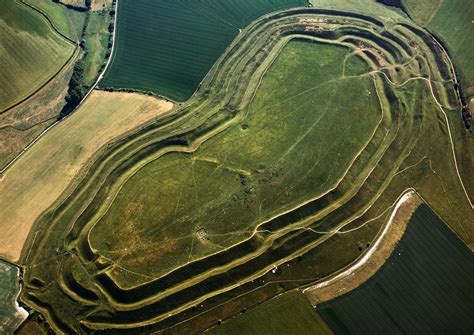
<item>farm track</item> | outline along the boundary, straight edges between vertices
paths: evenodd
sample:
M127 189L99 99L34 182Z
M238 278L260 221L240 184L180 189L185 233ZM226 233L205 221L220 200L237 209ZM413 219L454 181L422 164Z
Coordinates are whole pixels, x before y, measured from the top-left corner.
M255 281L273 269L302 255L331 239L363 217L388 189L418 141L426 111L397 90L408 85L419 95L429 92L442 112L453 107L454 90L437 83L454 82L441 51L431 47L430 37L419 29L398 24L386 26L382 22L366 16L329 10L297 9L269 15L256 21L241 33L211 70L194 96L172 114L115 143L82 174L80 183L37 223L38 230L44 227L32 245L35 256L28 258L25 276L26 291L21 299L44 314L57 332L136 332L166 327L167 320L176 317L209 299L225 299L225 293L238 289L241 285ZM368 63L371 71L361 76L372 76L382 111L380 121L364 148L354 158L342 177L326 192L258 224L249 238L222 251L190 262L158 278L153 278L141 285L125 289L117 283L112 273L114 264L91 245L90 236L93 227L108 210L126 181L145 165L170 152L195 152L205 141L247 117L249 106L264 74L283 47L292 39L302 39L346 46ZM76 319L70 319L47 302L49 294L59 294L76 315ZM49 236L56 234L58 225L64 233L55 237L66 242L59 250L48 250ZM35 272L38 265L54 261L57 270L42 278ZM416 47L410 47L400 41L416 41Z
M60 74L71 61L75 61L79 50L79 44L69 38L58 30L54 25L47 15L47 14L33 6L21 0L19 1L26 6L31 8L39 13L46 18L49 23L54 30L58 34L75 46L74 52L71 55L65 64L59 69L57 73L27 97L4 110L0 112L0 114L7 112L27 101L36 94L49 83L59 74ZM40 133L21 151L0 169L0 177L19 159L38 141L47 133L58 124L63 121L73 113L71 113L60 120L57 120ZM110 55L104 68L93 85L88 90L75 109L76 110L85 102L87 98L98 85L111 63L112 58ZM111 55L115 45L115 28L112 35ZM117 20L117 14L114 17L114 26L116 26ZM116 0L116 10L117 12L119 0Z

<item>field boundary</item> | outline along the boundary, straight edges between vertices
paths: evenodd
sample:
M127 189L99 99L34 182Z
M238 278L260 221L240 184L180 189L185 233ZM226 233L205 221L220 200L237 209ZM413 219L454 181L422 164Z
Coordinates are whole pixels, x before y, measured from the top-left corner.
M435 107L440 102L454 106L454 92L447 85L435 84L449 82L452 74L446 70L447 66L428 35L413 27L387 26L339 12L301 9L280 12L269 18L263 18L237 38L206 75L202 88L166 118L125 137L105 150L102 156L81 172L76 186L39 218L34 229L43 233L34 241L28 242L28 260L22 259L32 271L25 280L31 285L23 300L48 316L60 331L78 327L93 331L132 330L164 328L173 320L190 319L191 308L210 301L218 303L242 291L248 292L256 285L262 286L277 271L330 240L322 249L345 240L353 247L330 265L297 283L303 287L328 274L334 275L333 271L348 263L360 267L375 251L394 218L397 208L418 188L425 192L432 192L424 183L433 180L431 176L417 183L416 174L403 172L420 163L427 155L434 159L435 167L448 167L448 173L441 179L453 184L453 196L459 203L457 207L463 214L468 210L450 159L431 154L421 136L427 132L425 125L439 124L438 136L441 148L449 150L444 125ZM143 166L169 152L193 152L198 146L230 125L245 120L249 105L259 85L263 69L283 39L293 35L317 37L338 44L346 44L367 62L367 67L348 67L349 77L363 77L374 80L375 92L367 90L382 109L381 129L373 134L363 153L358 153L340 186L317 201L306 203L283 215L269 212L257 219L256 229L243 236L239 244L233 244L214 254L214 248L203 258L173 263L172 271L162 275L132 266L128 269L144 274L153 281L141 280L120 286L122 282L120 262L115 262L91 236L95 223L108 211L126 181ZM58 310L42 304L48 280L49 273L56 268L61 277L52 292L63 293L75 300L87 301L92 306L102 302L111 308L108 315L92 309L78 321ZM45 271L36 265L51 259L59 260ZM413 46L396 40L398 36L413 38ZM92 279L78 278L77 269L80 265L84 275ZM371 241L372 247L361 256L366 241ZM379 219L389 216L386 226ZM61 253L52 247L58 241ZM405 60L418 56L414 64ZM442 196L436 189L430 196ZM382 69L377 73L370 73L370 69ZM364 228L352 234L343 233ZM429 173L428 166L422 168Z
M94 84L90 87L88 91L73 111L61 119L56 121L38 135L16 156L0 170L0 179L5 172L33 146L36 142L54 127L59 123L67 118L82 105L82 104L96 87L104 74L111 60L111 56L110 56L103 70ZM111 50L114 51L115 41L115 33L116 29L114 29L112 36L112 43ZM28 97L25 101L38 92L42 88L48 83L46 83L34 93ZM115 11L114 20L114 27L116 27L117 11ZM47 81L51 82L62 69L55 75ZM118 6L119 0L116 0L116 9ZM76 52L79 48L79 44L76 44ZM75 53L75 52L74 51L70 58L71 60ZM13 106L8 108L9 110L17 106ZM63 65L63 68L67 65L68 61L67 63ZM29 5L20 0L23 3L28 6Z
M61 67L48 79L33 91L25 97L2 110L0 114L6 113L28 100L37 93L41 90L55 78L69 63L74 57L79 48L79 44L74 41L59 31L54 25L48 16L44 12L30 4L27 3L22 0L15 0L19 3L39 13L48 23L52 31L57 34L74 47L73 51L69 57ZM0 170L0 176L3 172L3 170Z

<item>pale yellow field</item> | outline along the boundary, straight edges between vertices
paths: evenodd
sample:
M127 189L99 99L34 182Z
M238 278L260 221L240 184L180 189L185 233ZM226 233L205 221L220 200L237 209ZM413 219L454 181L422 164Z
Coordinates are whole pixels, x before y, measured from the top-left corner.
M91 3L91 10L93 11L97 11L105 9L109 9L112 5L112 0L92 0Z
M79 171L98 150L112 140L137 127L171 110L173 106L172 103L136 93L129 93L94 91L80 108L71 116L55 127L30 148L31 149L0 177L0 203L2 207L0 214L0 256L12 262L18 262L27 237L36 219L59 197Z

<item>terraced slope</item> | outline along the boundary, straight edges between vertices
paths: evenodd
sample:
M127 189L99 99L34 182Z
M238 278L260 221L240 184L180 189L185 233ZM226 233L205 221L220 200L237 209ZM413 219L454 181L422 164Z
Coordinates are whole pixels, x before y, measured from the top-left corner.
M20 101L30 95L59 71L72 55L74 50L74 45L55 32L44 16L18 1L0 0L0 36L1 40L0 61L1 76L0 83L0 112Z
M111 275L121 287L130 287L152 278L156 278L182 265L229 247L250 236L258 224L313 198L319 197L336 186L357 155L370 140L383 116L371 77L352 77L350 71L365 72L368 66L357 57L349 60L344 70L344 58L350 54L351 49L297 40L290 42L283 48L262 80L245 118L236 118L229 127L209 139L191 153L171 153L145 166L127 180L112 205L90 231L90 242L92 248L118 266L111 270ZM342 115L349 120L364 119L362 123L345 122L336 115ZM110 237L111 228L117 233ZM224 110L219 113L232 113ZM130 238L123 240L125 234Z
M201 1L179 0L121 0L119 4L116 45L113 56L113 60L100 86L105 87L141 90L155 93L177 101L184 101L190 97L211 67L232 41L251 21L266 13L287 8L306 5L308 0L264 0L260 1L248 0Z
M299 9L263 17L242 32L212 69L195 95L173 113L110 147L90 167L77 187L66 194L37 224L37 235L26 263L25 290L22 300L44 314L56 331L68 333L133 333L165 330L178 333L183 329L201 330L214 322L207 312L217 310L225 319L251 294L265 300L281 291L308 284L351 263L376 236L390 214L394 202L408 187L415 187L465 241L470 242L472 208L457 171L446 114L459 108L452 69L444 50L433 45L432 37L417 26L384 22L367 16L327 10ZM340 104L338 109L326 108L336 97ZM166 210L172 212L177 221L170 225ZM141 242L146 248L129 250ZM348 83L358 94L348 94ZM162 212L153 212L154 206L162 206ZM153 261L156 267L142 266ZM215 183L208 185L211 173ZM160 191L173 195L166 198ZM175 257L165 255L173 250Z

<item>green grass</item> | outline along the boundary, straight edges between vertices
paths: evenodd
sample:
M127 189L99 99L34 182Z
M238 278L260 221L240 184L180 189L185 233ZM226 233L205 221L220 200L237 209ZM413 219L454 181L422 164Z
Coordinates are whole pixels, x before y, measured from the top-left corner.
M380 3L375 0L358 0L354 1L340 0L310 0L310 2L315 8L319 8L339 10L349 12L366 14L376 18L382 19L383 18L395 19L398 21L405 21L406 19L399 12L392 7L386 6Z
M17 296L20 289L18 281L18 268L0 260L0 333L5 334L13 334L23 320L17 313L15 305Z
M334 185L348 167L353 158L369 139L380 118L379 104L370 77L342 78L342 61L349 50L343 47L297 41L291 41L282 51L265 76L250 107L247 118L204 143L194 154L169 154L143 168L127 182L109 211L91 232L92 245L125 268L149 276L158 276L186 262L220 250L249 236L257 224L272 216L326 191ZM203 241L196 236L198 229L206 230L207 240ZM111 228L117 233L110 237ZM124 277L122 286L128 281Z
M86 86L92 85L95 81L105 61L109 41L110 33L108 29L110 23L112 19L108 11L97 11L95 12L90 12L84 35L85 47L87 51L84 60L84 82Z
M16 1L0 0L0 36L1 40L0 59L0 111L20 101L32 93L54 75L61 68L71 55L74 49L73 45L67 41L53 30L47 21L41 14L21 3Z
M187 333L201 330L271 297L322 278L354 261L361 253L360 246L372 242L390 214L394 201L407 187L414 187L468 243L473 239L469 233L471 210L459 184L450 151L450 144L443 115L436 105L425 77L429 74L436 80L451 80L449 72L439 72L445 66L435 50L429 49L430 37L420 38L406 27L347 17L330 16L331 24L320 22L328 17L309 9L302 14L282 14L261 20L251 29L245 30L193 98L166 117L109 147L76 179L81 181L37 221L34 241L25 281L29 286L22 299L46 314L56 330L68 333L84 331L136 333L167 329L179 333L188 322L196 322ZM291 35L316 33L321 27L333 30L345 46L293 41L281 50ZM452 90L433 82L435 95L450 109ZM311 201L335 183L356 156L345 176L333 191ZM377 71L379 62L389 65L382 70L396 84L392 84L379 72L361 76L368 69ZM369 124L372 117L380 117L379 101L383 117L373 136ZM360 50L361 43L375 55L370 58ZM249 237L257 223L267 220L257 232ZM416 48L399 41L416 40ZM370 138L370 142L358 156L362 143ZM220 250L245 238L239 245ZM199 261L195 258L219 251ZM170 274L157 278L171 269Z
M438 334L469 334L474 328L474 322L471 316L474 303L474 296L472 292L472 279L474 275L474 258L472 253L463 243L426 205L422 205L414 214L404 235L386 264L370 279L357 289L335 299L318 305L316 309L336 333L369 334L395 333Z
M67 8L67 7L59 3L54 2L51 0L25 0L25 2L40 10L47 15L56 29L72 40L79 42L81 38L83 28L86 17L86 12L79 11Z
M474 51L474 44L471 37L474 36L474 25L473 21L474 15L474 6L471 0L445 0L439 8L436 14L428 26L428 29L432 31L444 41L453 60L457 70L460 74L461 83L464 91L470 96L474 96L474 63L473 59Z
M474 62L472 61L474 53L474 43L472 43L472 36L474 36L474 26L473 22L474 14L474 6L471 0L403 0L404 3L409 13L417 23L425 27L432 32L443 41L449 52L459 73L463 91L469 96L474 96Z
M445 0L401 0L404 6L410 16L415 22L421 26L425 26L431 21L433 17L436 13L439 7L443 2Z
M289 335L294 334L332 334L332 332L324 321L308 302L304 295L299 291L293 291L281 295L270 300L229 320L225 320L221 325L216 326L205 333L213 335L226 334L285 334Z
M123 0L119 3L116 45L110 69L101 83L100 87L126 88L153 92L178 101L184 101L190 97L211 67L241 29L258 17L269 12L294 6L302 6L307 4L307 0L266 0L260 1L248 0L200 1L166 0L153 1L141 0Z

